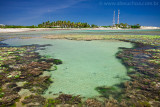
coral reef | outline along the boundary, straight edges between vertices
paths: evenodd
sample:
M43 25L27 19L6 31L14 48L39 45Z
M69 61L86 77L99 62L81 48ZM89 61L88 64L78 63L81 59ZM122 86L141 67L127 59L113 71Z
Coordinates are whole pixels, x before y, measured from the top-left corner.
M33 51L36 49L36 46L25 46L23 47L1 47L0 50L0 88L1 86L0 95L0 106L10 106L14 104L21 96L17 93L22 89L27 89L36 94L42 94L49 86L52 82L49 76L45 76L39 77L43 72L51 69L52 65L59 63L58 64L63 63L57 59L55 60L57 61L56 63L54 59L47 59L42 57L37 53ZM17 86L16 82L24 82L24 85L20 86Z
M159 67L160 61L159 63L160 55L160 48L159 46L145 45L137 42L135 48L131 49L124 49L117 54L117 58L123 59L122 60L123 64L128 68L128 74L131 78L131 81L124 83L125 87L123 99L127 98L129 99L124 102L129 105L133 105L137 107L147 107L152 106L156 107L160 106L160 94L159 92L160 88L158 84L159 84L160 78L160 71L159 73L160 65Z
M18 47L1 47L0 50L0 106L11 106L22 97L17 93L24 89L28 89L31 93L31 95L26 97L20 101L24 104L29 107L37 106L40 107L44 106L45 107L59 106L60 107L105 107L127 107L131 106L136 107L160 107L160 36L138 35L116 35L112 36L108 35L109 36L103 35L94 36L86 35L81 35L77 36L72 35L68 36L47 36L46 38L56 39L58 38L62 38L74 40L106 40L118 40L127 42L131 42L136 46L130 49L121 47L116 55L126 67L128 70L128 76L132 79L124 83L110 87L105 86L101 87L97 87L96 89L101 95L105 100L101 102L95 99L88 99L83 103L80 96L75 96L63 94L60 95L56 98L46 99L40 95L49 87L52 82L49 76L39 76L45 71L56 70L58 64L62 64L62 61L58 59L53 59L46 56L41 56L33 50L37 49L41 49L46 45L42 46L36 45L32 46ZM121 87L121 90L117 90L116 87ZM17 82L22 83L24 84L17 84ZM1 44L2 46L7 45Z

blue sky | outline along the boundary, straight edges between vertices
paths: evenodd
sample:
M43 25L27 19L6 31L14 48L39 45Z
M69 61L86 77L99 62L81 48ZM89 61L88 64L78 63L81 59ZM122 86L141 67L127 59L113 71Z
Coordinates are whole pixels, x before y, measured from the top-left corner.
M116 23L117 21L117 12L119 8L120 10L120 23L136 24L140 24L146 26L159 26L160 28L160 0L0 0L0 24L19 25L36 25L43 22L48 20L52 21L63 20L78 22L86 22L90 24L105 25L112 25L113 13L114 10L116 10Z

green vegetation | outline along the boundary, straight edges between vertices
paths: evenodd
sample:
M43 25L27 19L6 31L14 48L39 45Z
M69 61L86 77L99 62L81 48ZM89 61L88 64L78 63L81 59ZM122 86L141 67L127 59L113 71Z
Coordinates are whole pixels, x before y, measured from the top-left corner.
M54 21L52 22L49 21L45 22L41 23L43 24L38 24L38 26L33 25L31 26L14 25L6 25L0 26L0 28L98 28L98 26L93 24L91 25L90 25L87 23L78 22L64 21Z
M0 28L98 28L98 26L94 24L91 25L87 23L78 22L64 21L59 20L57 21L52 21L54 22L47 21L40 24L38 24L38 26L33 25L31 26L14 25L0 25ZM130 25L126 23L119 23L121 24L117 24L114 26L121 28L140 28L141 26L140 24L132 25ZM110 28L113 26L102 26L102 27L106 28Z
M91 27L94 28L99 26L92 24L93 25L89 25L88 23L77 22L65 21L52 21L54 22L46 21L48 22L43 22L43 23L38 25L39 28L89 28Z
M4 26L0 26L0 28L38 28L38 27L34 25L30 26L26 26L18 25L6 25Z
M134 25L131 25L131 28L138 28L142 27L138 24Z
M98 26L93 24L90 26L93 28L98 28Z
M123 23L119 23L121 24L116 24L116 27L123 28L140 28L141 27L140 24L132 25L130 25L126 23L125 24Z
M101 27L107 28L111 28L113 26L103 26Z

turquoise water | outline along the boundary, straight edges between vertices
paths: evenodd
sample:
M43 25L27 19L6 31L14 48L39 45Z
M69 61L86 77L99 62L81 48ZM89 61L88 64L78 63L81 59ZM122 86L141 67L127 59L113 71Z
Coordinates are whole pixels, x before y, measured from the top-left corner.
M8 39L3 42L13 46L27 45L36 44L50 44L53 46L49 46L45 47L45 50L39 50L38 52L42 55L48 55L51 57L61 59L63 62L63 64L57 66L58 68L57 70L53 71L50 72L52 80L54 81L44 95L46 98L53 97L53 94L65 93L66 94L80 95L87 98L100 96L100 92L99 94L95 89L96 87L103 86L112 86L116 84L119 84L129 79L126 68L122 65L118 59L116 59L115 55L118 51L118 47L128 47L128 48L132 47L132 44L124 42L116 41L107 41L103 40L99 41L81 41L63 40L59 40L39 39L36 38L32 39L22 39L24 40L16 39Z
M134 29L136 30L54 30L54 29L50 31L35 31L37 32L33 31L24 32L14 33L0 33L0 36L25 36L34 37L48 35L66 34L73 34L88 35L160 35L160 29L148 30Z

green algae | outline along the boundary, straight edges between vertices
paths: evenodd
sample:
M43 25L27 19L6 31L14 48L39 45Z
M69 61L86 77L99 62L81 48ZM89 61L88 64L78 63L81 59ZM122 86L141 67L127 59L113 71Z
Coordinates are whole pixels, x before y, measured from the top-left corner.
M136 90L139 92L141 89L146 92L146 91L149 87L146 85L150 85L149 84L149 81L146 81L146 79L152 79L153 77L152 78L148 75L143 75L145 74L136 73L138 74L136 78L140 79L139 80L136 84L135 82L135 86L140 85L137 83L142 82L144 81L145 82L141 84L142 86L143 87L139 86L136 88L138 89L134 88L133 90L129 89L128 91L131 95L131 98L132 96L134 100L137 101L138 101L140 102L133 102L133 106L137 106L139 105L134 105L134 103L136 103L140 105L141 106L147 106L151 104L151 105L155 105L152 103L156 103L152 100L151 102L147 100L147 101L145 101L146 99L141 96L143 96L148 95L147 99L148 98L149 98L156 95L151 94L153 95L151 96L147 93L146 95L146 93L143 95L143 93L137 93ZM159 43L159 39L158 41L159 37L158 36L155 38L147 38L147 37L143 39L144 38L138 38L141 36L133 36L136 38L131 38L133 39L129 38L125 40L130 40L132 43L132 39L136 41L137 41L147 44L154 45L158 45ZM151 57L152 61L155 57L156 60L159 59L159 56L157 52L160 52L158 51L160 50L156 49L151 50L153 49L149 50L149 52L156 52L152 54L152 59ZM151 88L153 88L159 86L159 80L156 81L158 82L150 82L151 83L152 83L154 87ZM101 89L103 90L98 92L107 92L114 90L112 91L117 91L113 89L115 88L111 89L113 88L109 88L109 91L107 88L107 91L105 89ZM146 66L145 62L143 65L143 63L138 65L142 66ZM131 59L130 57L128 61L128 59L124 61L131 62L131 63L133 62L129 60ZM148 72L149 74L148 70L150 69L147 70L147 68L144 72L143 70L144 73ZM155 77L159 77L158 74L153 73L155 74ZM142 97L142 100L139 101L139 100L136 99L140 98ZM157 99L158 102L159 100L157 97L156 96L155 101ZM135 78L133 74L131 78L133 78L131 79ZM153 66L153 62L151 61L152 62L149 61ZM131 87L127 85L128 86L127 88ZM130 55L128 53L128 55L126 57ZM116 78L118 77L120 76L116 76ZM56 54L52 55L55 56L55 55ZM145 86L145 87L143 86L144 84ZM126 39L121 39L124 40ZM131 68L133 67L132 65ZM112 87L114 86L109 86ZM55 93L50 93L53 94ZM132 94L135 93L137 94ZM135 100L134 98L135 95ZM130 104L132 105L131 102ZM153 93L155 92L151 92ZM147 42L148 41L150 42ZM58 67L59 69L59 66ZM106 89L106 86L105 87Z
M32 51L36 48L34 47L29 46L29 47L7 47L1 47L0 50L0 54L2 58L6 58L4 59L6 60L0 61L0 69L1 73L0 78L0 87L2 87L0 90L0 106L12 106L20 97L18 93L21 90L19 89L28 88L24 86L22 86L18 87L16 83L15 85L15 82L20 82L27 81L27 83L31 83L27 86L30 87L34 87L34 83L38 88L36 89L37 93L43 93L45 89L49 86L50 82L51 82L49 76L38 77L43 71L44 70L49 70L51 67L53 63L50 63L46 62L46 60L51 61L54 59L47 60L49 59L44 59L44 61L40 61L38 62L40 56L36 53L34 52L30 52ZM17 58L18 56L18 60Z
M118 47L127 47L129 48L133 46L129 43L122 42L118 41L81 41L61 40L57 40L39 39L35 38L37 39L23 40L16 39L9 41L11 40L7 40L4 42L10 45L14 45L18 46L23 45L30 45L34 43L43 45L46 44L50 44L53 46L47 46L45 50L40 50L38 51L41 55L46 56L50 56L53 58L57 58L62 60L64 64L60 65L57 65L58 70L51 72L51 77L54 81L44 95L45 97L49 98L53 96L52 94L58 94L62 92L63 93L67 94L80 95L87 98L93 97L97 97L101 95L98 91L95 90L96 87L104 86L108 86L110 87L116 84L119 84L129 79L126 72L127 72L126 68L120 63L118 59L116 59L115 55L118 51Z

